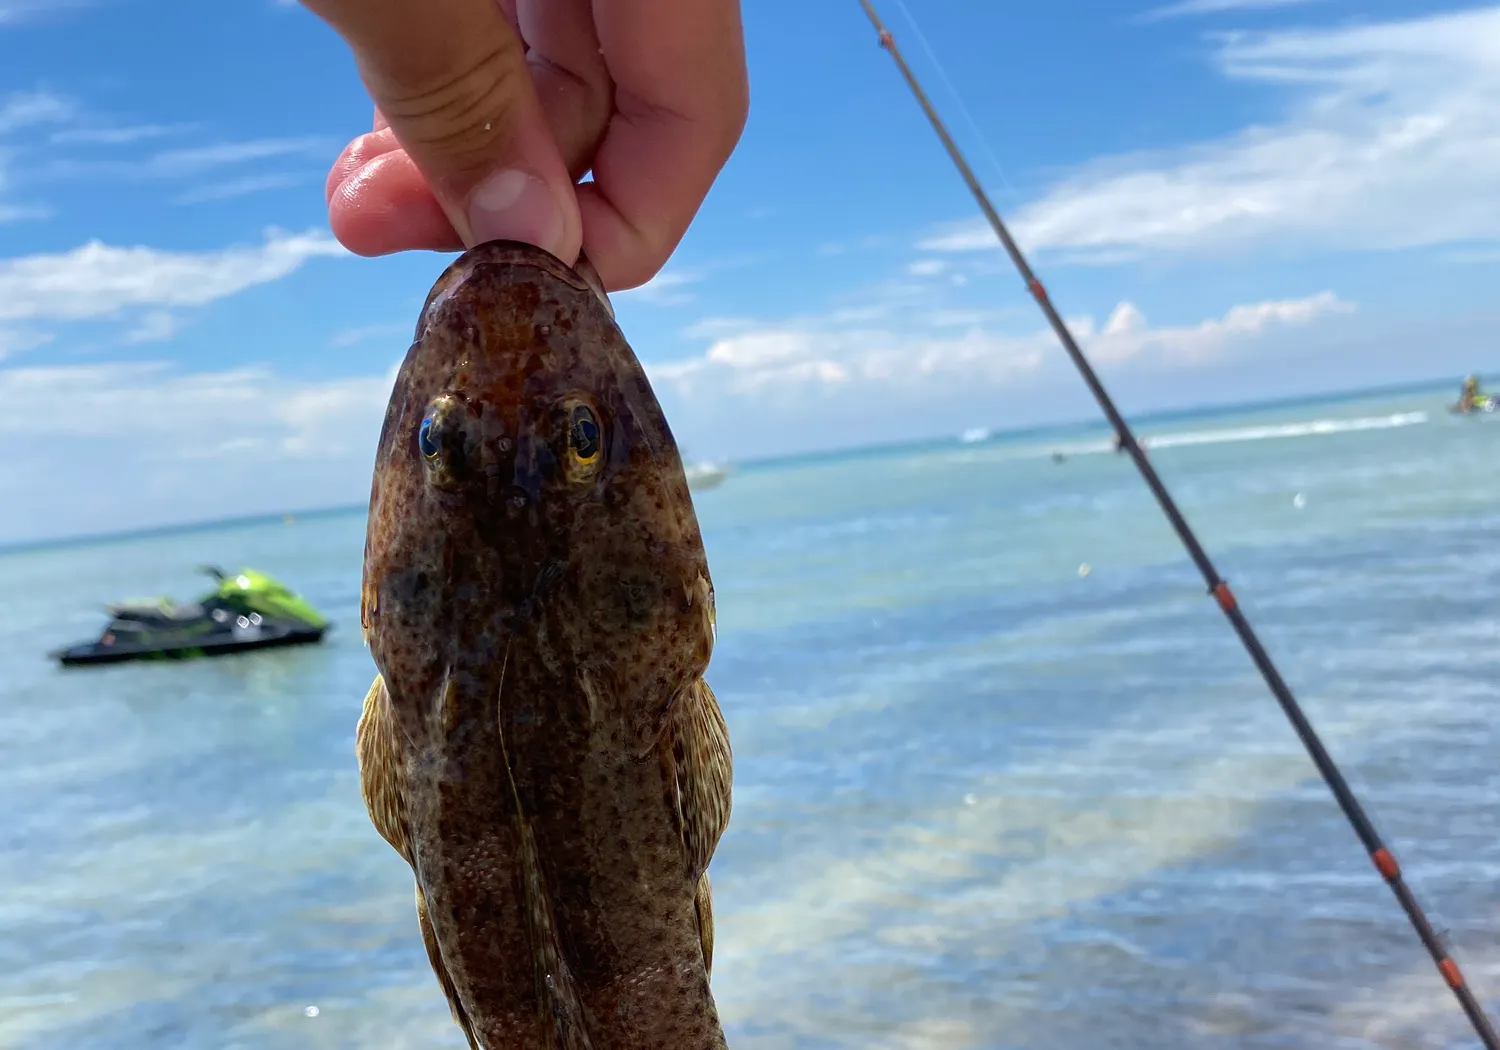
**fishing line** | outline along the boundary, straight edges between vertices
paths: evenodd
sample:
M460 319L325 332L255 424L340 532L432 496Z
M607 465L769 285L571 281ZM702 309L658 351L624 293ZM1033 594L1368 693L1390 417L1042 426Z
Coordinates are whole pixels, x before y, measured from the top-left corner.
M986 136L970 112L956 86L948 75L943 64L921 30L916 20L903 0L895 0L916 37L948 91L956 107L974 135L978 145L1008 193L1013 200L1019 200L1019 195L990 146Z
M859 0L880 41L893 59L1006 252L1158 502L1218 604L1287 717L1376 868L1397 899L1421 941L1487 1050L1500 1050L1500 1038L1457 964L1406 881L1392 851L1386 846L1250 624L1227 583L1222 578L1148 459L1014 240L897 47L870 0Z

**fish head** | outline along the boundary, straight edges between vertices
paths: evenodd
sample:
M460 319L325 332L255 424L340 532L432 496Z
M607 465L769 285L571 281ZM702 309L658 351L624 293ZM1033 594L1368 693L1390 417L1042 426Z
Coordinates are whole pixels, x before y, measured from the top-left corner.
M376 454L361 614L374 657L390 688L399 721L414 741L430 731L431 701L455 675L482 676L522 664L533 692L544 693L557 683L573 683L588 692L591 704L628 720L629 738L645 748L659 730L673 699L705 671L715 639L714 595L700 533L677 446L643 369L615 323L607 299L586 263L575 270L537 247L495 241L464 252L434 284L395 382Z

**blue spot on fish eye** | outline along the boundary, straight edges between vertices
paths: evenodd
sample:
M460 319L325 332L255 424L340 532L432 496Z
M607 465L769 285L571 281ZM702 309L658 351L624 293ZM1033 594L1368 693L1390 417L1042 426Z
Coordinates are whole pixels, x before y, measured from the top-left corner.
M423 456L429 459L435 458L439 452L439 447L432 437L433 418L429 417L422 420L418 435L418 444Z

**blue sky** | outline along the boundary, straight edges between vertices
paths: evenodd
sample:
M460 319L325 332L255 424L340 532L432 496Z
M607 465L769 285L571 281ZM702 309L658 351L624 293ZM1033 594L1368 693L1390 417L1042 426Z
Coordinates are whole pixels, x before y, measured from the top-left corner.
M1494 367L1500 302L1500 6L1332 0L1189 0L1161 8L1119 0L1053 0L1048 5L883 0L883 16L1126 411L1397 382ZM0 0L0 430L0 541L364 500L383 401L424 295L448 257L421 252L370 261L344 254L327 234L322 177L347 138L368 128L370 107L340 40L301 7L274 0ZM743 142L677 253L656 282L616 297L619 321L651 373L683 448L693 457L748 457L1089 417L1094 410L856 4L746 3L753 109Z

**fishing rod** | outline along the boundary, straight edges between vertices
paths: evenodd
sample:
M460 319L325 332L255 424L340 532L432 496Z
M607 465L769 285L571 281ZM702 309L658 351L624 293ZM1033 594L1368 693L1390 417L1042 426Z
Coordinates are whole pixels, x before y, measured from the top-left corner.
M1403 877L1394 853L1386 846L1244 614L1227 582L1222 578L1143 451L1132 432L1029 265L886 28L870 0L859 0L882 45L893 59L1030 292L1119 437L1205 581L1209 591L1229 621L1284 712L1378 871L1391 889L1445 982L1450 987L1486 1050L1500 1050L1500 1038L1452 956Z

